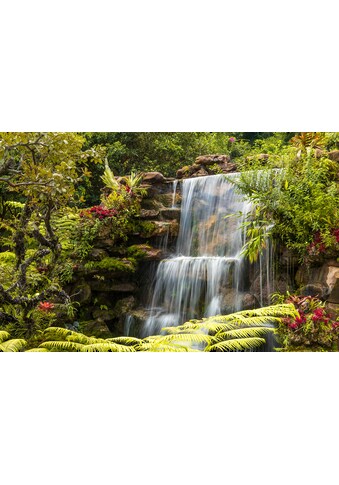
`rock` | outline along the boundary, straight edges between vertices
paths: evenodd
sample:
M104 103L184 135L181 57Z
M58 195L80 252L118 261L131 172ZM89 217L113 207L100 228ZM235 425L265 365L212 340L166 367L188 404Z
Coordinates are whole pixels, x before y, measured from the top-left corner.
M318 283L314 283L316 284L309 284L305 286L300 289L300 295L303 296L308 296L317 297L321 299L325 299L327 297L328 293L328 289L327 285L325 285Z
M170 219L171 220L175 220L179 221L180 219L181 210L178 208L166 208L160 210L160 216L162 220L166 220Z
M339 279L337 279L333 287L333 288L328 297L327 300L329 303L338 304L339 304Z
M143 185L144 183L149 184L156 184L165 182L166 179L165 178L160 172L148 172L143 175Z
M204 168L200 168L200 170L196 172L192 175L192 178L204 176L208 176L209 175L207 171Z
M220 170L224 173L229 173L236 172L237 170L237 165L234 163L224 163L219 165L220 166Z
M83 322L81 322L81 327L80 329L83 334L90 336L94 336L98 338L108 338L112 337L112 335L107 325L104 320L99 319L97 320L91 320Z
M78 302L82 305L90 302L91 301L92 293L91 286L84 279L80 279L72 288L71 293L72 297L72 301Z
M316 158L321 158L324 154L323 150L322 150L318 148L316 148L314 153Z
M260 154L256 157L260 160L267 160L269 159L269 155L267 154Z
M329 153L328 155L329 159L330 159L334 161L339 162L339 150L334 150L330 152Z
M140 214L140 219L156 219L159 215L159 211L154 209L146 210L148 209L141 209Z
M103 258L108 257L108 253L104 249L98 248L93 248L90 253L88 259L94 261L101 261Z
M207 155L203 156L196 157L195 164L200 165L212 165L218 163L226 163L230 161L230 156L228 155Z
M114 319L115 315L114 311L110 309L107 309L95 308L92 313L95 320L99 319L104 322L110 321Z
M97 280L93 280L90 284L92 291L101 292L112 292L131 293L136 292L138 288L135 283L131 282L125 282L113 281L105 279L103 280L99 279Z
M243 310L247 310L256 308L260 307L260 305L255 295L249 293L245 293L242 297L242 308Z

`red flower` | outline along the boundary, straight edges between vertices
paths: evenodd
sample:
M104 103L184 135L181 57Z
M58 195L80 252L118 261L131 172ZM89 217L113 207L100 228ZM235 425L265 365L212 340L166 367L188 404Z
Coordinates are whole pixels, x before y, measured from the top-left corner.
M49 302L40 302L38 308L39 311L48 312L54 309L54 304Z

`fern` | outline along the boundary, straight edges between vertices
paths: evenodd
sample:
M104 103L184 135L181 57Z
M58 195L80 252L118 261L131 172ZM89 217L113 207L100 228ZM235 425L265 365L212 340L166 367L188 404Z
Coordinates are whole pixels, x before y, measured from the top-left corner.
M10 334L8 332L4 331L0 331L0 344L5 341L9 339L10 338Z
M1 343L0 346L0 352L19 352L23 350L27 345L26 341L22 339L12 339Z
M104 342L102 343L96 343L89 345L83 346L81 351L84 352L134 352L136 351L134 347L121 345L120 344L116 344L112 342Z
M205 351L211 352L220 351L224 352L231 351L242 351L251 350L254 348L260 347L265 344L265 338L260 338L255 337L251 338L245 338L233 339L220 342L209 346L205 348Z
M39 348L45 349L56 352L79 352L83 349L84 345L79 343L66 341L50 341L42 343L39 347Z

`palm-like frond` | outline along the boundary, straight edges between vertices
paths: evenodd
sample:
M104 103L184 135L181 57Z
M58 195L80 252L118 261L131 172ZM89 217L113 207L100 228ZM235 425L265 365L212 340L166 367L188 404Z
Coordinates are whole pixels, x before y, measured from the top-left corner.
M6 331L0 331L0 343L1 343L9 339L10 338L10 334Z
M216 343L205 348L205 351L211 352L220 351L224 352L231 351L242 351L251 350L254 348L260 347L265 344L265 338L260 338L255 337L251 338L243 338L227 340L220 342Z
M182 342L202 344L210 344L212 341L212 337L206 334L202 333L182 333L178 334L172 334L163 336L159 336L157 340L161 343L178 342Z
M89 345L82 346L81 352L134 352L136 351L134 347L130 346L126 346L118 344L111 342L105 342L101 343L97 343Z
M35 348L27 350L24 352L48 352L50 351L46 348Z
M107 188L111 188L109 189L115 190L120 188L119 182L116 180L113 172L109 166L107 161L106 159L104 173L101 178Z
M49 341L43 343L38 347L43 348L44 348L50 351L59 352L79 352L83 349L84 345L79 343L66 341Z
M23 339L12 339L1 343L0 346L0 352L19 352L23 350L27 345L27 342Z
M110 338L106 339L106 342L111 342L123 345L132 346L134 346L140 344L142 341L143 340L135 337L131 337L123 336L121 337Z
M224 332L218 333L215 337L216 340L221 341L237 338L236 339L255 337L263 337L269 334L274 332L274 328L268 327L247 327L243 328L238 328Z

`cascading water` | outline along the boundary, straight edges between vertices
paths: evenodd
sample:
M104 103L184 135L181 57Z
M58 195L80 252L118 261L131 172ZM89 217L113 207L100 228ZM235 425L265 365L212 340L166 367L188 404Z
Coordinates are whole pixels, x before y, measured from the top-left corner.
M158 334L163 326L175 326L193 318L216 315L222 311L226 304L231 311L241 310L240 293L242 286L245 261L241 254L245 239L245 231L242 225L252 205L238 194L230 180L239 174L230 174L228 179L223 174L183 180L182 185L182 199L180 228L175 256L160 262L155 279L155 285L150 315L145 323L143 335ZM241 213L241 217L231 215Z

